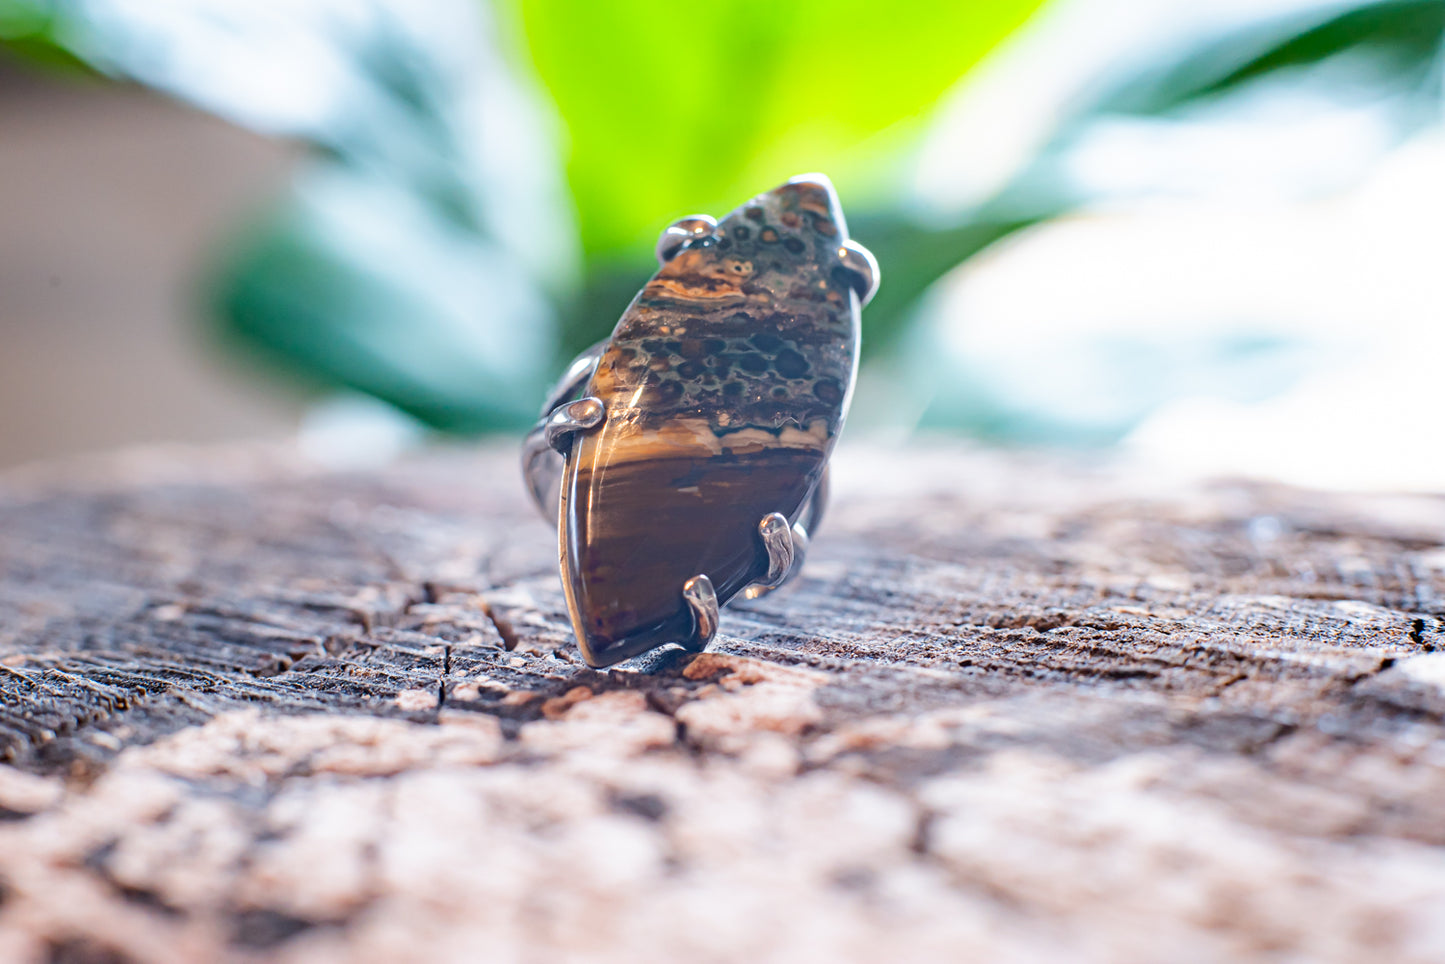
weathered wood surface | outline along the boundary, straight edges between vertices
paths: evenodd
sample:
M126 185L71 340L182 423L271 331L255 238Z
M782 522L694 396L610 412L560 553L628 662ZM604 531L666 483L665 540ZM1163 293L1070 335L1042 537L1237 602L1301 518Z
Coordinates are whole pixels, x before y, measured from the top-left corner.
M715 652L601 673L580 665L565 624L551 531L525 505L510 449L440 455L369 474L324 474L257 451L138 456L10 475L0 485L0 746L0 959L47 961L404 961L1441 960L1445 954L1445 633L1445 499L1347 497L1235 484L1148 488L1126 473L987 454L842 452L837 501L798 586L727 613Z

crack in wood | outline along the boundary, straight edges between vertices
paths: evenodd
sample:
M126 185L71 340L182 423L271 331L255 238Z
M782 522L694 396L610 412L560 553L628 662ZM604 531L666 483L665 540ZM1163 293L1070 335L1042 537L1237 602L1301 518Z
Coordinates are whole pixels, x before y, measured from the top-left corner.
M132 960L246 960L281 952L349 960L438 959L520 934L498 957L655 959L657 953L731 960L791 934L840 932L839 960L929 959L929 947L979 959L1067 959L1085 945L1102 958L1166 959L1182 945L1207 958L1391 959L1390 934L1417 933L1444 900L1445 684L1438 682L1430 601L1445 598L1445 503L1420 496L1379 509L1366 498L1234 485L1138 496L1126 478L1060 467L1053 475L1014 457L914 453L855 467L796 587L726 612L718 645L700 659L672 651L602 674L579 664L556 584L551 533L529 517L507 452L406 462L376 474L228 483L215 471L159 488L116 477L99 488L0 491L0 752L15 765L0 769L0 921L32 921L34 946L112 952ZM672 928L671 920L699 920L716 892L745 902L724 928ZM567 906L569 927L537 927L539 908ZM1280 519L1278 539L1253 539L1250 518Z

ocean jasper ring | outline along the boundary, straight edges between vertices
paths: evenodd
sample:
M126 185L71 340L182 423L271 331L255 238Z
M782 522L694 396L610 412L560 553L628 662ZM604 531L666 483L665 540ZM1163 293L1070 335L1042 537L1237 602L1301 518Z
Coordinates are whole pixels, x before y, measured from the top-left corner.
M739 594L750 599L778 587L796 572L823 510L826 464L847 412L857 369L861 309L878 286L878 268L870 252L850 240L834 188L823 175L803 175L751 200L719 221L703 215L682 219L665 229L656 248L660 267L628 307L610 338L579 356L560 380L523 448L524 470L532 496L544 513L558 519L561 572L570 618L585 660L602 668L668 643L700 651L717 632L719 608Z

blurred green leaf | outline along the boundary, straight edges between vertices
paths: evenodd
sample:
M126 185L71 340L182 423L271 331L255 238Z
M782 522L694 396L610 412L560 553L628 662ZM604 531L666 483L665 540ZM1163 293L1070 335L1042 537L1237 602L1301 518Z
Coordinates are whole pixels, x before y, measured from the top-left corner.
M1331 6L1252 23L1221 35L1209 37L1109 83L1069 114L1031 163L992 198L947 226L921 223L900 213L883 210L854 219L853 234L876 253L886 280L868 311L868 348L875 352L892 346L915 310L920 297L941 277L994 242L1018 230L1065 213L1094 199L1079 191L1059 164L1077 137L1103 118L1162 116L1195 102L1226 98L1280 73L1311 68L1341 56L1367 56L1375 69L1365 78L1377 96L1403 92L1420 102L1407 118L1414 124L1438 121L1442 102L1440 66L1445 60L1445 0L1379 0L1367 3ZM1357 89L1342 93L1358 98Z
M17 59L60 73L90 75L94 73L88 65L59 42L56 35L57 18L48 5L37 4L34 0L0 0L0 49Z
M368 29L320 36L355 74L339 110L325 115L312 136L327 150L300 176L289 203L252 233L217 286L217 305L227 326L276 360L305 374L373 394L441 430L469 433L523 425L533 418L556 355L557 299L575 255L560 202L552 203L538 187L547 177L518 168L556 163L533 129L534 118L508 102L510 83L477 18L464 22L475 34L445 38L378 4Z
M1323 7L1257 22L1201 40L1103 84L1059 125L1050 140L999 193L946 228L888 218L854 232L878 254L887 284L869 311L869 333L875 343L898 336L918 310L919 299L948 271L1014 231L1103 199L1071 176L1071 154L1099 124L1129 119L1186 120L1201 106L1221 114L1274 84L1302 86L1347 108L1369 105L1388 121L1397 140L1441 118L1445 53L1445 0L1380 0ZM1243 398L1265 386L1280 387L1301 375L1325 348L1299 340L1252 340L1222 328L1194 341L1168 334L1152 342L1099 330L1082 333L1075 343L983 359L960 356L944 332L931 324L910 340L905 365L936 392L922 423L962 428L993 439L1088 442L1115 441L1164 401L1194 392ZM1079 413L1078 399L1106 397L1118 402L1110 412ZM1048 385L1061 369L1069 371L1074 387L1048 395ZM889 265L913 251L930 253L890 276Z
M496 243L437 213L426 199L404 186L339 166L320 166L302 177L290 203L256 227L227 261L214 290L229 334L238 336L276 362L311 379L361 390L392 404L434 428L467 434L529 424L552 365L552 306Z
M206 293L226 334L315 382L364 390L442 429L472 432L528 422L555 363L556 305L575 271L576 250L562 193L561 165L519 86L498 54L487 13L470 0L439 0L412 6L377 0L304 0L278 5L199 0L173 5L133 0L0 0L0 28L57 46L105 74L144 83L247 127L307 143L313 151L300 165L294 190L256 218L230 246Z
M1415 90L1437 101L1442 93L1438 67L1445 30L1445 3L1440 0L1379 0L1372 2L1311 10L1247 25L1222 37L1214 38L1114 85L1079 113L1079 120L1103 114L1151 115L1165 113L1195 100L1226 94L1274 72L1315 66L1344 54L1364 54L1377 63L1376 81L1388 90Z
M577 3L567 0L518 0L535 66L563 115L570 138L568 172L589 259L648 249L660 228L678 215L709 208L720 211L795 174L815 170L829 172L847 197L858 198L889 172L883 162L904 140L905 129L976 61L1029 15L1041 0L996 0L990 4L929 0L894 9L866 0L717 0L705 4L653 0Z

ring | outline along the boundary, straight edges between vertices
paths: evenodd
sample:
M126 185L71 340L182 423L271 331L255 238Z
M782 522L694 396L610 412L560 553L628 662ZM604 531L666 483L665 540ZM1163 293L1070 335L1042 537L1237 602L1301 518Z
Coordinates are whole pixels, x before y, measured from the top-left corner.
M582 656L598 669L670 643L701 652L717 632L719 609L739 594L752 599L780 586L798 572L826 501L826 466L849 407L857 372L861 310L876 290L880 271L872 254L849 238L836 192L826 176L809 173L754 198L719 221L704 215L681 219L664 230L655 249L661 266L624 312L611 337L577 356L552 391L522 450L523 470L532 499L557 523L561 574L569 614Z

